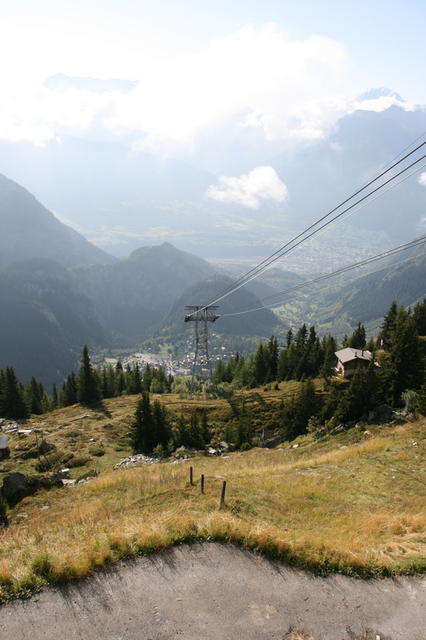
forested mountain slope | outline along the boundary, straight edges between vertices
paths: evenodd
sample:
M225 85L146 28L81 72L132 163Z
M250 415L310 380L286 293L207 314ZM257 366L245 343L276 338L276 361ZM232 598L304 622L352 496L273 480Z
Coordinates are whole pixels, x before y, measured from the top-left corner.
M0 268L17 261L26 260L33 258L45 258L56 261L64 266L72 266L82 264L105 264L114 262L114 258L88 241L79 233L62 223L24 188L0 174Z

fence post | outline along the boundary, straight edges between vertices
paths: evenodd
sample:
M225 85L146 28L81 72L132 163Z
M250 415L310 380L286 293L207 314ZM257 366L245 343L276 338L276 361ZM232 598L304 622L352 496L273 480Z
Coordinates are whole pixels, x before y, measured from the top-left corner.
M201 474L201 493L204 494L204 490L205 478L204 474Z
M193 485L193 468L194 467L190 466L189 473L189 479L190 485Z
M220 498L219 509L222 509L225 505L225 500L226 484L227 484L225 479L222 484L221 494Z

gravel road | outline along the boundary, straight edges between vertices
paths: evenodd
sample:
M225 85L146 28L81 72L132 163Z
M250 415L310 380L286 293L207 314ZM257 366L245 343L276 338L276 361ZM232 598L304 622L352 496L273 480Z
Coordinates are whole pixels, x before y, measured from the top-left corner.
M122 563L82 581L58 588L49 588L27 601L17 601L0 607L0 639L12 640L166 640L178 638L184 640L281 640L291 626L312 633L316 640L348 640L367 628L385 638L396 640L426 640L426 577L364 581L340 576L319 578L232 546L209 543L198 545L177 547L163 553Z

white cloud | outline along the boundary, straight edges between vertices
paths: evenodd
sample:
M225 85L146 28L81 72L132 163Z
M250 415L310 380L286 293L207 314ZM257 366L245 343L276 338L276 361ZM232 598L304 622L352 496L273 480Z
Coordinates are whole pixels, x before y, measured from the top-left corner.
M413 111L416 107L407 101L401 100L395 95L391 95L387 96L382 96L372 99L358 100L353 102L353 109L381 112L386 110L392 106L397 106L407 111Z
M280 203L284 202L288 196L288 191L286 186L281 180L273 167L269 166L259 166L249 172L238 177L221 176L217 185L212 185L207 192L207 197L223 202L229 202L239 204L252 209L257 209L263 200L269 200L273 202Z
M62 24L63 33L40 25L41 33L32 33L30 26L13 28L3 23L0 27L0 56L15 62L0 69L0 138L15 141L28 141L39 146L67 134L89 136L93 130L131 140L132 147L166 154L191 151L201 136L230 119L241 127L259 130L268 141L311 140L325 137L339 118L355 109L381 110L395 103L396 97L390 96L353 103L346 97L353 89L351 82L351 62L343 46L331 38L316 36L301 40L291 40L273 24L259 26L247 25L226 37L217 38L203 48L179 54L171 49L160 54L149 39L131 34L128 47L125 42L90 41L89 30L82 30L77 37ZM59 71L73 75L98 73L98 77L116 77L127 68L127 78L139 80L136 87L127 93L98 93L80 89L54 90L42 86L46 76ZM23 37L26 43L25 50L35 54L29 57L22 47Z
M426 172L422 172L418 178L418 183L421 185L426 187Z
M95 121L118 135L130 135L139 137L139 147L157 150L170 147L190 149L200 134L230 117L239 119L241 125L260 127L267 138L275 139L320 137L346 107L346 100L335 96L348 69L348 58L342 46L329 38L313 37L300 41L290 41L274 24L257 27L248 25L230 35L213 41L205 48L178 56L149 58L140 51L137 77L139 81L135 89L126 94L115 93L101 94L79 90L58 91L43 88L40 79L11 75L10 69L0 69L0 137L12 140L28 140L36 144L42 144L69 131L86 132ZM75 75L69 67L63 71Z

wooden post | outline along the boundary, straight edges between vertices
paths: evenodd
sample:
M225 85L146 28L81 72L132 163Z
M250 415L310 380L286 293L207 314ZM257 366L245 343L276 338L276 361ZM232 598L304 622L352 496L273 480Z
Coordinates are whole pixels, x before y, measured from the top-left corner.
M204 494L204 490L205 478L204 474L201 474L201 493Z
M190 485L193 485L193 468L194 467L190 466L189 475L189 479Z
M222 509L225 505L225 500L226 484L227 484L225 479L222 484L221 494L220 498L219 509Z

